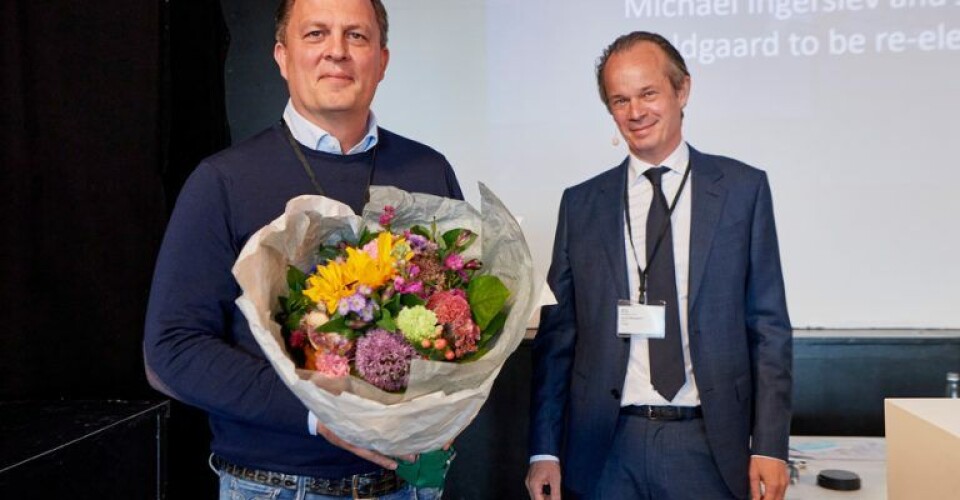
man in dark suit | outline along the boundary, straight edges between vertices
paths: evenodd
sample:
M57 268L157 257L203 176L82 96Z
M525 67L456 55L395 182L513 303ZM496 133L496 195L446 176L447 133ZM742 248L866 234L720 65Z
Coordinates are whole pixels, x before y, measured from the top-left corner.
M684 59L666 39L653 33L637 32L622 36L606 49L596 68L600 93L631 153L621 165L568 190L563 195L548 281L558 304L544 308L535 344L530 439L531 464L526 483L532 498L568 496L609 499L711 499L730 498L783 499L788 479L786 468L790 415L792 345L770 192L765 173L730 158L702 154L685 143L680 129L691 83Z

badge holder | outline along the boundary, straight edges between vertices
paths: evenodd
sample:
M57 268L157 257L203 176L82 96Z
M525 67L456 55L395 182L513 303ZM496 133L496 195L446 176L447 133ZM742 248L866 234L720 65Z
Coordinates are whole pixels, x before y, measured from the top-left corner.
M663 339L665 335L665 317L666 301L658 301L654 304L648 304L638 303L626 300L620 300L617 305L618 321L617 336L623 338L630 338L636 336L649 339Z

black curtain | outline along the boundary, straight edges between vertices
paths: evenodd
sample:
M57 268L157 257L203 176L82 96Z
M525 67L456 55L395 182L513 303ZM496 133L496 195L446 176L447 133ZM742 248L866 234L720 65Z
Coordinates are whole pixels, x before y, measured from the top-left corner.
M223 66L228 39L218 0L171 2L156 0L45 1L5 0L0 7L0 178L0 399L161 399L145 383L141 350L143 321L155 258L170 209L182 184L200 159L230 143L224 104ZM202 413L178 405L173 410L170 425L170 498L197 498L195 475L204 475L200 483L211 484L212 476L203 466L209 438Z

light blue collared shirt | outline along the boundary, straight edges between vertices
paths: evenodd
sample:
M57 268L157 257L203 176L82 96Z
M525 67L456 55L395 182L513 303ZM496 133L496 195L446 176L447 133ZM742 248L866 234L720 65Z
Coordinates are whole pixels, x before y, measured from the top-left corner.
M314 150L339 155L351 155L366 152L373 148L378 142L378 128L377 121L372 111L369 116L366 135L353 147L348 151L344 153L339 140L323 129L308 120L296 111L289 98L283 114L283 119L287 124L294 138L303 145Z

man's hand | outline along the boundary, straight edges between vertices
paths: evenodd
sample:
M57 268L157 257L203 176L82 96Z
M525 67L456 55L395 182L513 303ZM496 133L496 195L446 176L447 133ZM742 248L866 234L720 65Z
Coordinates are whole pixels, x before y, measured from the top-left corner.
M561 500L561 470L558 462L550 460L542 460L534 462L530 465L526 479L526 486L531 499L534 500L545 500L543 499L557 500ZM544 485L549 485L550 489L550 495L544 495L543 490Z
M751 493L751 500L783 500L789 480L787 465L782 461L770 458L753 456L750 461L749 474Z
M321 436L334 445L352 453L364 459L374 463L385 469L395 470L398 464L395 460L374 451L355 446L341 439L328 428L318 421L316 426L317 434ZM416 460L416 455L399 456L404 461L412 462Z

